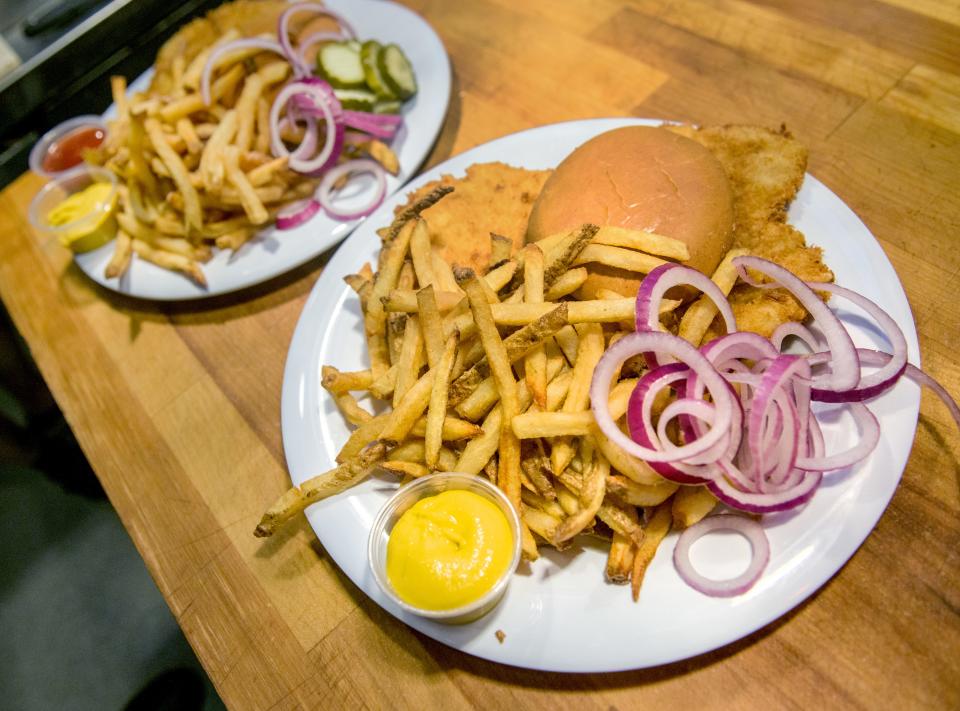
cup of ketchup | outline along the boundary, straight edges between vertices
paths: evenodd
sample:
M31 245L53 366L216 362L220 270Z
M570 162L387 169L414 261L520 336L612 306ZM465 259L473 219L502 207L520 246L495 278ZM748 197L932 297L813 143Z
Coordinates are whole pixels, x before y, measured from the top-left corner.
M58 125L49 131L34 145L29 157L30 168L39 175L50 178L80 164L83 160L84 151L98 147L106 137L106 124L100 116L86 115L70 119Z

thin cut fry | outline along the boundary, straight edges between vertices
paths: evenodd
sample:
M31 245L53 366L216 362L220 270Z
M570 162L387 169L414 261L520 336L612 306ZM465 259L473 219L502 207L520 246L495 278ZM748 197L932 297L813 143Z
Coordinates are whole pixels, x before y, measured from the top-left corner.
M448 390L446 386L459 341L459 332L454 332L447 340L441 356L435 366L435 386L431 392L427 415L425 441L425 462L429 468L435 469L442 440L442 425L446 414Z
M524 369L525 379L530 390L534 401L541 409L546 407L547 388L546 353L542 344L534 347L524 358ZM536 245L531 243L524 250L524 300L528 303L542 303L544 299L543 271L544 267L542 250Z
M627 248L680 261L690 260L690 255L686 243L681 240L661 235L651 232L635 230L614 226L601 226L593 240L593 244Z
M304 482L298 487L293 487L278 499L263 515L254 532L257 537L269 537L286 521L307 508L311 504L338 493L354 485L367 476L374 465L383 458L387 450L387 445L382 442L376 442L345 463L325 473Z
M669 503L665 502L657 507L644 529L644 539L638 548L634 559L631 580L632 594L635 602L639 599L640 588L648 566L653 559L660 544L670 529L671 516Z

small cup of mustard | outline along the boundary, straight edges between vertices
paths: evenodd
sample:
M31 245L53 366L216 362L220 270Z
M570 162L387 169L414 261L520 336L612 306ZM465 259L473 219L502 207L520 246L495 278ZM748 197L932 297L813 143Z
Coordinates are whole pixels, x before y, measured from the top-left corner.
M80 165L61 174L44 185L31 202L28 215L32 226L40 232L57 237L61 244L78 253L93 250L105 244L115 237L117 229L115 214L118 192L117 179L111 171L96 166Z
M368 541L368 560L373 576L386 595L400 608L406 612L447 624L462 624L478 619L492 610L501 599L519 563L521 554L520 522L516 511L502 491L482 477L459 473L438 473L420 478L400 488L382 507L373 523Z

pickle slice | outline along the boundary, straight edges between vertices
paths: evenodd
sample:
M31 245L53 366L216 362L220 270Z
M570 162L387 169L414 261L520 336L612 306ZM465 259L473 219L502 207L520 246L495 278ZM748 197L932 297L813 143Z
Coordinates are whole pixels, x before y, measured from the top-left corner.
M399 114L403 104L398 100L382 100L375 103L373 107L373 113L378 114Z
M319 72L334 88L361 89L366 86L364 71L360 59L360 53L345 42L334 42L323 45L317 55L317 63Z
M380 72L377 60L382 47L376 40L368 40L363 43L360 52L361 61L367 86L374 92L379 99L386 100L395 100L397 96L386 83Z
M344 109L357 111L372 112L376 104L377 98L373 93L364 89L334 89L334 93Z
M414 95L418 89L412 66L406 56L396 44L390 44L383 47L378 55L378 67L386 84L399 98L404 100Z

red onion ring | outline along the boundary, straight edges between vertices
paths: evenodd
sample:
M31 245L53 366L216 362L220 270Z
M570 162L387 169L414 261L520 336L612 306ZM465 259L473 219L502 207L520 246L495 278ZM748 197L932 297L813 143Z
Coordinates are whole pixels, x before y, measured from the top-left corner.
M275 157L289 156L288 164L291 169L304 174L318 173L333 165L338 159L343 140L343 126L337 123L334 112L339 109L339 104L332 104L330 97L317 83L302 81L295 81L283 86L270 109L271 149ZM307 101L310 110L319 113L325 122L324 141L323 146L314 157L306 159L299 147L292 152L287 149L280 137L279 125L281 112L288 103L299 97L302 101ZM303 142L318 140L319 125L312 132L308 121L308 129ZM296 106L303 112L305 103L301 103Z
M386 193L386 176L385 169L376 161L368 159L356 159L341 164L331 169L324 175L315 195L326 212L332 217L342 220L352 220L365 217L374 211L382 202ZM372 173L377 183L377 189L367 204L359 208L355 208L349 211L336 208L331 201L335 183L343 176L352 173Z
M311 72L299 52L294 49L289 34L289 26L290 18L295 14L305 11L330 17L337 21L347 39L356 38L356 33L348 21L341 15L318 3L298 2L293 4L279 16L277 35L284 54L293 67L296 77L310 76Z
M930 378L906 362L906 341L893 319L866 298L835 285L806 284L776 264L760 258L742 257L734 261L741 270L754 269L776 280L765 288L784 287L803 301L826 335L823 342L805 327L792 323L778 330L776 344L755 334L732 332L696 349L678 337L653 329L660 297L685 276L680 267L669 265L652 274L652 285L642 284L638 297L638 332L618 340L599 361L590 390L595 419L606 436L631 455L647 461L662 477L683 484L705 483L721 500L736 508L759 513L785 510L805 503L814 493L824 473L853 466L871 454L880 439L879 421L861 401L883 393L905 373L926 385ZM876 320L894 347L894 355L855 348L842 323L814 292L814 288L851 300ZM845 451L825 453L823 435L810 407L813 400L837 401L846 404L859 432L859 440ZM626 415L629 438L614 423L606 405L611 383L617 380L623 361L642 352L653 362L680 361L654 368L641 377L629 401ZM815 352L805 356L781 354L778 347L789 334L800 337ZM653 424L653 399L667 387L677 395ZM960 409L938 385L937 390L960 427ZM668 423L677 420L682 442L670 441ZM875 373L861 374L862 365L880 367ZM690 278L686 283L699 283L702 279Z
M681 578L689 585L700 592L715 597L730 597L742 594L751 588L762 574L770 559L770 549L768 540L761 525L749 518L733 515L715 515L703 519L682 532L678 539L673 556L674 565ZM751 546L751 560L746 570L734 578L723 580L717 580L706 577L696 570L690 559L690 549L694 543L707 534L718 530L733 531L745 537Z
M292 229L310 220L321 208L320 203L314 199L311 198L298 201L285 206L278 211L276 218L276 224L278 229L285 230Z

